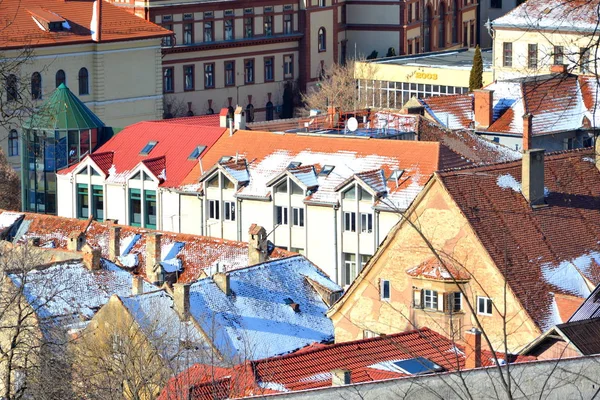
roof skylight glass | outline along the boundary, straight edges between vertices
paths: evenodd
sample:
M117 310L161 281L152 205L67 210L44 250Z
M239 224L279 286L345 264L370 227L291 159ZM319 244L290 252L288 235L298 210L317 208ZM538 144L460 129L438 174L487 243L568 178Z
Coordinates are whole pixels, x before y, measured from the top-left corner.
M398 368L408 374L416 375L421 374L426 374L441 371L443 368L431 361L423 357L417 357L410 359L402 360L393 362L394 366Z
M151 152L158 142L156 141L149 141L140 152L140 155L147 155Z
M324 165L319 173L320 176L327 176L332 172L335 167L336 166L330 165Z
M288 164L287 169L294 169L299 167L302 163L298 161L293 161Z
M194 149L188 158L189 160L193 160L197 159L200 155L206 148L207 147L203 145L199 145Z

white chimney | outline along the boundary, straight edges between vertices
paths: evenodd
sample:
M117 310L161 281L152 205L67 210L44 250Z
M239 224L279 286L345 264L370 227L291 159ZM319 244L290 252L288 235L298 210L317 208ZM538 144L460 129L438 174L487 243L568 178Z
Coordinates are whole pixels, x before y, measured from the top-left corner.
M90 29L92 36L92 40L96 42L101 42L102 38L102 6L103 0L95 0L93 4L92 21L91 19Z

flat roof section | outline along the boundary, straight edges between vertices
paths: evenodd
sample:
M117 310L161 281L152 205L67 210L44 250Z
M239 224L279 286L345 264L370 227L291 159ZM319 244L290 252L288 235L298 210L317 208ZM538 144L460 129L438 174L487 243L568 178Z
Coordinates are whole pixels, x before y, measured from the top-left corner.
M463 48L454 50L428 53L423 54L393 57L369 61L376 64L391 64L409 66L419 66L437 68L442 67L452 69L470 69L473 63L474 49ZM492 71L492 49L484 49L481 51L483 61L484 71Z

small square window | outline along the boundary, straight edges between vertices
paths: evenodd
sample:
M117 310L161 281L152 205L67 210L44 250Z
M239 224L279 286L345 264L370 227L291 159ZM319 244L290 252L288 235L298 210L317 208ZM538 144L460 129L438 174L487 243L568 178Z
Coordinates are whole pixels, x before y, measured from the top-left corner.
M492 299L485 297L478 296L477 299L477 313L481 315L492 315L492 308L493 306Z
M332 172L335 167L336 166L330 165L324 165L319 173L319 176L327 176Z
M193 160L197 159L200 155L206 148L207 147L203 145L199 145L194 149L188 158L189 160Z

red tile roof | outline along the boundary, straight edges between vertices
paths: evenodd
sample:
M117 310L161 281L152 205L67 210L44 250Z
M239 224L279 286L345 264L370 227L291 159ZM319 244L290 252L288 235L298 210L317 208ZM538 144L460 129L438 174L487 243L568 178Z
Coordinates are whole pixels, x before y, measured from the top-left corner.
M432 258L406 271L407 274L416 277L423 277L427 279L441 280L452 281L456 280L461 281L470 279L470 274L463 269L456 268L451 262L446 263L443 266L436 258Z
M425 108L425 109L438 123L451 129L469 129L473 121L473 96L466 94L464 95L436 96L418 100Z
M224 128L181 124L173 122L154 121L136 123L125 128L93 153L90 157L109 175L106 181L120 182L124 181L127 175L141 162L145 163L156 177L165 169L166 179L159 185L165 187L178 187L184 178L198 165L198 161L187 159L198 145L206 146L202 156L210 149L225 130ZM158 142L148 155L140 155L140 151L151 141ZM67 174L72 172L77 166L58 172L60 174Z
M1 2L0 13L3 17L3 27L0 31L0 49L47 46L58 46L68 44L93 42L91 37L90 26L92 15L93 1L32 0L12 0ZM107 2L102 2L102 42L125 41L167 36L171 32L143 19L137 17ZM35 20L35 16L42 20L66 20L70 28L56 32L43 31Z
M313 345L294 353L256 361L229 369L232 383L228 394L230 398L251 394L258 395L262 394L311 389L331 386L331 371L339 368L351 371L351 382L356 383L411 376L397 370L393 371L378 364L388 361L397 361L420 357L425 358L440 366L446 371L455 371L464 368L465 359L463 347L427 328L374 338L328 345ZM194 390L202 387L207 379L205 375L184 373L173 379L158 399L164 400L168 399L179 400L186 398L169 393L169 388L191 385ZM482 354L482 366L493 366L494 362L492 353L484 350ZM511 356L510 362L533 361L535 357ZM209 397L196 396L193 400L208 400ZM504 354L497 353L497 357L501 359L505 358ZM221 370L214 378L221 378Z
M567 295L558 293L554 295L555 299L554 299L560 315L560 320L564 323L566 323L582 304L586 299L582 297Z
M594 285L600 283L600 180L600 174L593 161L593 150L588 148L578 150L547 154L545 160L545 186L549 192L545 200L548 206L532 209L516 186L500 184L505 181L521 182L521 162L515 162L451 171L439 172L437 176L469 222L474 231L528 314L543 331L555 324L560 316L555 313L553 293L586 297L590 292L583 278L587 279Z
M225 271L248 267L248 243L194 235L169 232L162 232L161 244L165 245L175 242L181 242L185 245L178 255L183 259L183 271L178 278L179 282L192 282L202 275L204 269L214 266L217 262ZM74 219L34 213L24 213L24 220L29 226L21 241L34 237L39 237L42 244L51 241L56 248L66 249L68 236L75 231L81 232L85 230L88 224L88 220ZM121 239L127 238L139 233L140 237L129 253L137 255L139 261L137 271L140 275L145 276L144 268L146 253L145 247L146 239L146 234L152 230L127 226L121 226ZM93 247L101 248L103 257L108 259L109 253L108 246L109 224L92 221L86 232L86 240ZM275 247L269 259L278 259L291 256L296 254Z
M166 124L170 123L175 124L193 126L216 127L220 126L219 114L212 114L210 115L203 115L188 117L183 117L154 121L155 122Z

